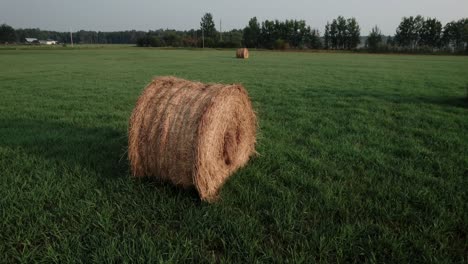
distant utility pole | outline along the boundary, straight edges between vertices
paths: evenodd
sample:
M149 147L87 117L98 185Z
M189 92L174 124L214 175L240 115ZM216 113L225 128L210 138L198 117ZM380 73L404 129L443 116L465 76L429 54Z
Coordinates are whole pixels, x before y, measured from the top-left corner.
M222 21L220 18L220 41L222 41Z
M73 48L73 40L72 31L70 28L70 35L71 45Z
M204 29L202 26L202 48L204 48Z

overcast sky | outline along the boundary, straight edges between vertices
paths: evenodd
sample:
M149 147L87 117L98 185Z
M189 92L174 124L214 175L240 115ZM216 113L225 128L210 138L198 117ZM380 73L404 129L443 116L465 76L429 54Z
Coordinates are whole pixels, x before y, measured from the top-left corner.
M378 25L384 34L393 34L402 17L420 14L424 16L436 17L444 23L464 17L468 17L468 0L323 0L319 1L309 0L238 0L234 1L220 0L170 0L166 1L150 0L0 0L0 23L6 23L16 28L37 27L50 30L67 31L71 28L75 31L81 29L107 31L128 30L132 29L143 30L166 28L182 30L198 28L201 16L206 12L211 12L215 19L216 25L219 31L219 20L222 19L223 31L235 28L243 28L251 17L256 16L259 20L272 19L303 19L314 28L318 28L322 33L326 22L340 15L347 17L356 17L361 27L361 34L366 35L373 25Z

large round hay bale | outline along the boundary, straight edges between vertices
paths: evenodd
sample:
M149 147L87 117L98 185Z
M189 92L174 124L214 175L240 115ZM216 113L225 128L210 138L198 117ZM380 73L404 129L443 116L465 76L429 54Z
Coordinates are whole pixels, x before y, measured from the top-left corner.
M255 153L256 131L256 117L246 90L241 85L205 84L198 82L193 82L173 77L161 77L153 80L145 89L137 102L130 119L128 155L133 177L153 176L183 187L195 187L202 200L211 201L215 200L221 187L229 176L235 171L247 163L251 155Z
M247 48L241 48L236 50L236 56L237 58L241 58L245 59L249 58L249 52Z

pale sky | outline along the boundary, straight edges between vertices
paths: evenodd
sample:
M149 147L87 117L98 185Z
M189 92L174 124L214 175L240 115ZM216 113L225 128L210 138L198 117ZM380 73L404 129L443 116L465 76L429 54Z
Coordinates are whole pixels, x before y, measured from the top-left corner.
M402 17L420 14L424 16L439 18L443 24L447 22L468 16L468 0L323 0L319 1L311 0L237 0L233 1L221 0L173 0L167 1L146 0L0 0L0 24L6 23L16 28L38 27L42 29L61 31L78 30L114 31L135 29L144 31L165 28L181 30L186 30L199 27L200 18L206 12L211 12L214 17L218 31L221 18L223 31L235 28L244 28L251 17L256 16L260 21L278 19L304 19L311 27L319 29L322 34L325 24L340 15L347 17L356 17L361 27L361 35L367 35L369 31L374 25L378 25L384 34L393 34Z

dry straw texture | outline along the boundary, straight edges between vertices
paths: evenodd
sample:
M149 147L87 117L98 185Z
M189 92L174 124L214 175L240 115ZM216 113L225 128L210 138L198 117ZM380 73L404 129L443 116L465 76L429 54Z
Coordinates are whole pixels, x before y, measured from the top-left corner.
M247 48L241 48L236 50L236 56L237 58L241 58L245 59L249 58L249 52Z
M236 170L246 164L250 156L255 153L256 131L256 117L246 90L240 85L206 84L184 80L173 77L161 77L155 79L147 86L137 102L131 117L129 127L129 148L128 153L133 177L153 176L169 181L176 185L186 188L195 186L202 200L213 201L217 198L219 190L230 175Z

